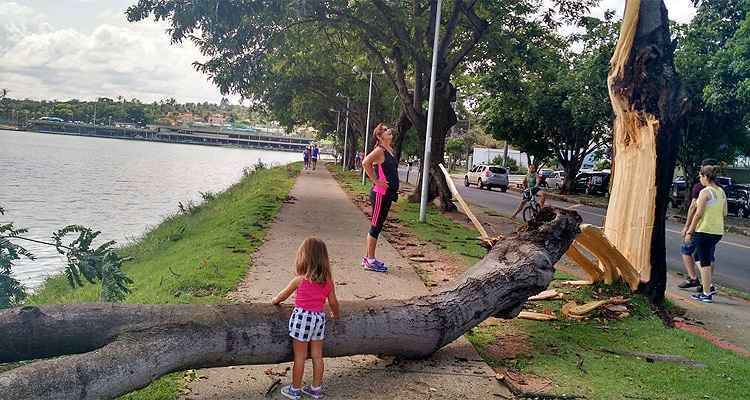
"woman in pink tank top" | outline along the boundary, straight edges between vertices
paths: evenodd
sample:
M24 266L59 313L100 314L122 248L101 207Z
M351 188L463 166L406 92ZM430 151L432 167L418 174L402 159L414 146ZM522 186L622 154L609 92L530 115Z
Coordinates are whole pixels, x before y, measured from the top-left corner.
M305 394L317 399L322 397L322 380L324 367L322 350L326 324L325 304L327 299L331 309L331 317L337 319L339 314L339 306L335 293L335 286L332 275L326 244L317 238L307 238L298 249L296 261L296 276L285 289L275 296L271 303L278 305L296 291L295 304L288 326L294 354L294 360L292 384L282 388L281 392L285 397L295 400ZM302 387L305 360L308 356L308 350L313 361L313 384Z
M393 135L392 129L380 122L375 128L373 132L376 147L367 156L362 163L365 172L374 184L370 193L370 199L372 206L371 224L367 234L365 255L362 259L362 265L364 269L377 272L387 272L388 268L385 263L377 259L375 255L378 239L386 220L392 203L397 200L399 187L398 164L392 147Z

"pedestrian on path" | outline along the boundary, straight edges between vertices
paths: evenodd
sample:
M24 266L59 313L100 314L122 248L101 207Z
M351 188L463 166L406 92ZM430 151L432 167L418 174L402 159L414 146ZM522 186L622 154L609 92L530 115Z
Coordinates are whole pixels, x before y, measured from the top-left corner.
M694 257L695 247L694 238L689 241L684 240L688 230L694 218L697 207L697 202L700 192L705 188L699 181L692 186L691 191L691 202L688 211L686 220L683 228L681 234L683 238L683 242L680 249L684 267L689 277L682 283L677 286L683 289L696 288L699 293L703 291L695 264L696 264ZM700 166L713 165L717 165L718 161L714 159L704 159ZM712 272L715 268L715 260L712 260ZM715 289L711 288L712 292Z
M326 245L322 240L310 237L306 239L299 247L296 258L296 276L287 287L272 299L272 304L278 305L288 298L291 294L296 292L294 308L288 324L289 335L292 339L294 358L292 384L282 388L281 393L289 399L298 400L304 394L316 399L323 398L322 383L324 368L323 354L322 350L326 324L326 318L324 307L327 300L331 309L331 318L337 319L339 315L339 308ZM305 363L309 352L313 365L313 385L302 386Z
M308 146L304 149L303 153L304 161L304 168L305 170L309 169L310 163L310 147Z
M398 164L392 147L393 135L392 129L380 122L375 128L373 134L375 146L372 152L368 154L362 162L362 166L373 185L370 195L372 210L371 225L369 229L366 241L366 254L362 261L362 266L367 270L379 272L387 272L387 266L381 261L376 258L375 254L378 238L385 222L392 203L397 200L399 187ZM375 174L374 165L377 165L377 177Z
M319 158L319 149L316 143L315 145L314 143L311 154L312 165L312 169L316 171L318 156Z
M728 212L726 195L721 187L717 185L715 181L718 173L718 168L714 166L703 166L700 172L700 181L704 188L700 193L696 203L697 207L695 215L685 235L685 242L694 241L696 258L700 263L700 273L702 281L703 292L690 296L695 300L711 303L714 292L711 288L713 270L711 266L714 258L716 244L720 241L724 233L724 219Z

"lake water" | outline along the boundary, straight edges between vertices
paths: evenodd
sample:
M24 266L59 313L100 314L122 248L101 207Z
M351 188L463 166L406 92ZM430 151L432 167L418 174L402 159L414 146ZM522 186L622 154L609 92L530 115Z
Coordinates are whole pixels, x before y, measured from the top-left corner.
M264 163L283 164L300 160L301 156L295 153L81 137L0 130L0 204L7 212L0 216L0 223L14 222L15 226L29 229L28 238L49 241L53 232L69 224L78 224L102 231L100 238L125 243L141 235L168 215L176 212L178 202L200 201L199 192L219 192L240 180L243 167L254 165L260 158ZM60 272L64 266L64 259L51 247L24 242L24 246L38 258L34 261L17 262L13 273L26 287L35 288L48 276Z

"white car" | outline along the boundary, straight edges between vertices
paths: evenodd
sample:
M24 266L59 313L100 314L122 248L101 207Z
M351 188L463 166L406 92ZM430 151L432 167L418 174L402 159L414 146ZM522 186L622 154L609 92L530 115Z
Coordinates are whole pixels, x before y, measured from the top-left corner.
M565 171L559 170L561 171L554 171L547 179L547 183L549 187L559 190L562 188L565 177Z
M473 167L470 171L465 174L464 184L467 188L472 184L476 185L481 189L487 188L491 190L492 187L499 187L502 192L506 192L509 184L508 170L504 167L497 165L478 165Z

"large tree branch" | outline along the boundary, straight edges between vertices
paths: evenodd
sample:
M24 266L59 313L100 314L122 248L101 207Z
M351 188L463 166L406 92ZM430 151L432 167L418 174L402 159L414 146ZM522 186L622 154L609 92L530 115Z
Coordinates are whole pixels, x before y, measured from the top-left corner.
M442 73L443 77L446 78L450 76L458 66L473 49L482 38L489 26L488 22L480 18L473 9L473 4L469 7L463 7L462 10L467 17L474 28L471 38L465 41L458 52L451 59L446 62L446 66ZM462 1L458 2L463 5Z
M448 49L450 45L462 11L461 9L464 7L463 0L454 0L454 6L452 12L445 29L445 33L442 38L439 47L439 54L447 54Z
M420 44L416 40L412 40L400 21L390 6L389 6L382 0L373 0L373 3L384 16L392 32L399 42L399 47L405 48L416 60L420 60L422 63L427 62L421 50L414 45ZM391 42L383 44L393 45L393 43Z
M362 40L368 52L379 61L389 79L393 84L400 99L401 107L407 114L412 121L416 120L418 117L413 107L409 103L409 91L406 83L405 74L401 65L400 69L398 63L394 61L394 69L389 65L384 56L367 37L363 37Z
M0 399L90 399L111 398L144 386L165 373L184 369L233 365L278 363L291 361L292 353L287 327L291 307L266 304L176 305L81 304L15 308L0 312L0 329L4 334L0 347L0 363L81 353L32 363L0 374ZM545 289L553 277L554 265L563 255L576 236L581 218L573 212L546 208L526 231L511 236L500 242L479 262L450 285L437 293L405 300L390 300L359 302L342 302L342 316L327 325L325 352L327 357L372 354L427 357L491 316L514 317L528 297Z

